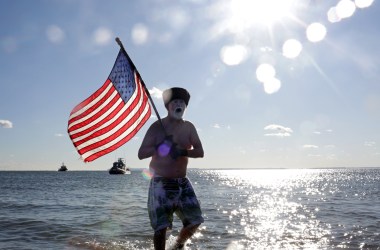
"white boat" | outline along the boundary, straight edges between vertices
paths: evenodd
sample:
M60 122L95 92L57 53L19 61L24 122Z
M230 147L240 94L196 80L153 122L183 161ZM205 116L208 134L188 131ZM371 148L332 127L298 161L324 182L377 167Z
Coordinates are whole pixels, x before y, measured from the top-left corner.
M126 167L125 160L123 158L119 158L118 161L116 161L114 162L112 167L109 171L109 174L131 174L131 173L130 169Z

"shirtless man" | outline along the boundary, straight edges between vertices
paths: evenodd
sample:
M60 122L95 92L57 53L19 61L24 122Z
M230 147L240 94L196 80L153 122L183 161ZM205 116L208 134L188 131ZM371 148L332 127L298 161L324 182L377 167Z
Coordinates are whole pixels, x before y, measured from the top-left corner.
M188 158L196 158L203 157L204 153L200 139L194 126L191 122L183 120L183 116L188 104L191 95L184 88L171 88L163 92L163 98L165 106L168 111L168 115L161 120L166 132L166 136L159 121L154 122L147 131L138 153L139 160L151 157L149 168L153 175L150 184L148 202L148 208L151 224L154 231L154 246L156 250L165 250L166 232L167 228L172 228L173 213L176 213L183 223L183 227L180 232L175 244L174 249L183 249L185 242L193 235L200 224L204 222L199 203L189 180L186 176L188 162Z

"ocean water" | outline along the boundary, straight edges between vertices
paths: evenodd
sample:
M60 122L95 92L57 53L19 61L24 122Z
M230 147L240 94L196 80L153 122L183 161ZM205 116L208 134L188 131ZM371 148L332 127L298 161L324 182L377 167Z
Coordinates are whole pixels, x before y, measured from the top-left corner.
M212 170L190 169L188 175L201 202L205 222L187 245L186 249L376 249L380 249L380 169L310 169L240 170ZM0 172L0 249L153 249L152 232L149 222L146 205L149 180L144 170L133 170L131 175L110 175L106 172L75 171L61 172ZM180 220L176 219L171 234L167 236L169 244L173 242L181 226Z

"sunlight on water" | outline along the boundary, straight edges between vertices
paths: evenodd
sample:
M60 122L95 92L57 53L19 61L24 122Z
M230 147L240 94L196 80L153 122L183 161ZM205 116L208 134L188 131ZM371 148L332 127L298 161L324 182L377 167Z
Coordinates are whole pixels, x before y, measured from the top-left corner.
M227 215L233 226L226 228L229 234L234 235L242 233L246 236L246 240L232 241L227 249L260 249L264 248L277 249L289 248L293 249L297 246L309 249L316 249L328 243L329 228L325 225L321 225L315 214L320 209L316 207L304 206L308 196L323 195L320 190L309 184L315 180L315 172L321 170L304 170L300 171L295 169L293 170L224 170L219 171L220 177L225 185L238 188L245 201L237 204L235 209L230 210L226 207L221 207L222 213ZM303 197L293 197L293 193L297 190L308 186Z

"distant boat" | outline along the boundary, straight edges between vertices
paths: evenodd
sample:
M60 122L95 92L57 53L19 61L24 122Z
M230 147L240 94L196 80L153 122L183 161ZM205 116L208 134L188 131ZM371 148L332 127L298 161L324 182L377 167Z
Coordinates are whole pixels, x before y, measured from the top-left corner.
M65 166L63 162L61 166L58 170L59 171L67 171L68 170L66 166Z
M109 171L109 174L129 174L131 173L129 168L126 167L125 160L123 158L119 158L118 161L114 162L112 167Z

